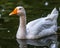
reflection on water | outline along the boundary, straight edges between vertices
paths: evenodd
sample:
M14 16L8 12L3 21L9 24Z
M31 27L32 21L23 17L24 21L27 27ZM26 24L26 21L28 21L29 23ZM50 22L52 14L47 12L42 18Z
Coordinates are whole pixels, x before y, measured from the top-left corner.
M57 36L56 35L52 35L50 36L39 39L32 40L34 39L30 40L21 40L17 39L17 41L19 45L20 48L27 48L27 44L35 46L39 46L46 47L44 46L51 48L57 48L58 45L57 40Z
M23 40L18 40L17 38L17 42L19 43L19 48L27 48L27 44L26 40L22 39Z
M27 40L29 41L25 40L19 40L17 44L16 40L11 39L13 40L7 39L0 39L0 48L20 48L18 47L23 48L37 48L41 47L41 48L45 47L48 48L47 46L42 46L44 47L40 46L39 45L40 43L38 38L38 40ZM19 42L20 45L18 45ZM28 42L28 43L27 44L27 42Z
M19 46L16 40L13 39L0 39L0 48L19 48ZM24 48L40 48L40 47L43 48L43 47L40 46L35 46L30 44L26 44L26 40L19 40L20 41L20 47L22 47L24 45ZM45 45L44 47L46 47ZM32 40L31 40L32 41ZM37 40L36 41L37 41ZM23 45L22 44L23 44ZM21 45L22 45L22 46Z

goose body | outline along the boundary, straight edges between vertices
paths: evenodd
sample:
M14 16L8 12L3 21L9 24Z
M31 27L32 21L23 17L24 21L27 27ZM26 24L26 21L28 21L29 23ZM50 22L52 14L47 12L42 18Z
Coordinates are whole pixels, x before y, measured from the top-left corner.
M45 17L34 20L30 22L26 25L26 13L24 8L20 6L18 7L16 7L14 11L9 14L9 15L16 14L20 16L19 21L20 19L19 27L17 31L16 38L19 39L36 39L46 36L53 34L56 34L57 28L57 22L58 12L56 8L53 9L52 12Z
M27 24L26 26L27 34L28 34L27 37L33 38L31 37L35 38L34 37L36 38L43 37L48 35L55 34L57 30L57 22L58 12L55 7L52 12L50 13L52 14L47 15L47 17L40 18L32 21ZM49 31L49 32L48 33L48 31Z

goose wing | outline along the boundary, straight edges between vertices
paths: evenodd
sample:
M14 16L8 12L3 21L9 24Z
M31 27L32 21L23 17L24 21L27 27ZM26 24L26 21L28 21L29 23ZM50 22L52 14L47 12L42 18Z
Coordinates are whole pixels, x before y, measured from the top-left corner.
M46 36L48 33L48 35L55 34L55 33L57 30L57 21L56 23L58 15L58 12L55 7L52 12L51 11L51 15L50 13L47 17L37 19L33 21L30 22L26 25L27 33L29 36L35 36L36 38Z

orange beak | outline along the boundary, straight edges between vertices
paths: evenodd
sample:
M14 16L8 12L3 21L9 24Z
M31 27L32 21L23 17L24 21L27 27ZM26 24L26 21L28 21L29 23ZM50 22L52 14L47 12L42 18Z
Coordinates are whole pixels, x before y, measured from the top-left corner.
M9 15L17 14L17 9L15 8Z

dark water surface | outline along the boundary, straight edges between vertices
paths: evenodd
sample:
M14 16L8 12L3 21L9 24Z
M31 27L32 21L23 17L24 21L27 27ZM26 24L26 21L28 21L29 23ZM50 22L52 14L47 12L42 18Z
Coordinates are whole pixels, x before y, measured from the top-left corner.
M0 48L19 48L19 45L16 40L12 39L0 39ZM42 48L44 47L49 48L46 46L37 46L29 44L27 44L27 47L30 48L40 48L41 47ZM24 42L23 41L23 43L24 43ZM21 45L21 44L20 43L20 45Z
M5 0L7 1L1 0L0 3L0 48L19 48L19 44L18 43L19 41L21 43L23 42L19 40L18 42L17 41L15 36L18 28L19 18L17 15L10 16L8 15L16 6L20 6L21 5L26 9L27 19L27 23L32 20L42 17L44 17L51 12L54 7L56 7L57 8L59 12L58 21L57 22L59 27L60 25L60 0L37 0L39 1L35 0L30 1L32 0L19 0L21 1L17 0L19 1L15 0ZM39 40L29 40L27 46L29 48L43 48L43 46L41 47L42 46L34 46L37 45L38 44L39 45ZM59 46L60 44L60 28L57 32L57 35L58 39L57 39ZM24 44L25 44L25 43L23 40ZM57 47L60 48L60 46ZM35 45L33 45L34 43ZM29 45L29 43L30 43L30 44ZM32 43L32 44L31 45L31 43ZM37 44L35 44L35 43L36 43ZM45 47L45 46L44 45L44 47ZM47 46L47 48L48 48L48 47Z

